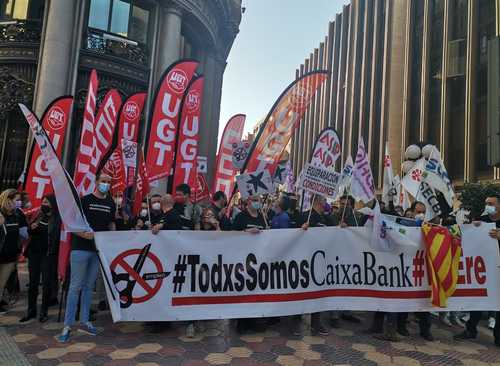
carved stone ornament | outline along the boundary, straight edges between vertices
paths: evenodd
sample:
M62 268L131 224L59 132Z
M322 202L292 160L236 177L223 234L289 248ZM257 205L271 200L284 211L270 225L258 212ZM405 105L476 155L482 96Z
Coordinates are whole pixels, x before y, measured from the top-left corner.
M15 75L10 67L0 67L0 119L6 119L9 112L18 107L18 103L23 103L29 106L31 105L33 99L34 89L34 84L26 81Z

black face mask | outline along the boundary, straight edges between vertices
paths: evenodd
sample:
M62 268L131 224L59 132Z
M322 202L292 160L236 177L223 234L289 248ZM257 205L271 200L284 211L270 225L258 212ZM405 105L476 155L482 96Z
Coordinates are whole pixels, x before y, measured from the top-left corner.
M50 207L46 205L42 205L41 208L41 212L45 214L47 214L51 212L51 208Z

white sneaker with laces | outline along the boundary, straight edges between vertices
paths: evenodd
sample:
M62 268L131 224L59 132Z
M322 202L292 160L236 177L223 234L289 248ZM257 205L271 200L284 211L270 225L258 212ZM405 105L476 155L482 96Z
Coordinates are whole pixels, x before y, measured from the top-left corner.
M489 329L493 329L495 328L496 320L494 317L490 317L488 321L488 327Z

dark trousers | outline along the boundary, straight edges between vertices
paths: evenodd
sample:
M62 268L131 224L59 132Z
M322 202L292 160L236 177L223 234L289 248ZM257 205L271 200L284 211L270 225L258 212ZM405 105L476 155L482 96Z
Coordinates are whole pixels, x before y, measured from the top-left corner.
M407 313L393 313L379 312L375 312L373 319L373 328L383 330L384 318L387 318L387 322L389 327L401 329L402 328L406 328L407 317Z
M28 309L29 314L37 314L37 300L39 291L40 279L42 279L42 294L41 315L47 315L49 303L52 295L52 288L54 284L53 278L54 276L53 272L57 270L57 258L54 256L48 256L35 253L29 255L28 267L29 271Z
M428 312L417 312L416 315L417 320L419 324L420 332L420 334L426 334L430 333L432 321L431 320L431 314ZM406 322L408 317L408 313L400 313L402 318L404 322Z
M474 312L470 312L470 317L468 321L466 323L466 328L469 333L475 337L477 336L477 327L482 317L483 313L484 312L478 311L472 311ZM496 312L496 321L494 331L493 330L495 340L499 340L500 342L500 315L499 317L500 312Z

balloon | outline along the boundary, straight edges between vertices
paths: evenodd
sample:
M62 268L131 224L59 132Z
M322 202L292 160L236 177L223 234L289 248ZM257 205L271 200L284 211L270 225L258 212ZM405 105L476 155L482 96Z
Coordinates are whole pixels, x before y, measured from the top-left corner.
M421 154L421 150L418 146L413 144L413 145L408 146L405 152L405 156L407 159L414 160L420 158Z
M433 149L435 149L437 150L435 146L431 144L426 144L422 149L422 154L424 158L429 159L431 153Z
M404 161L402 165L402 170L405 175L407 173L414 167L415 163L414 161L406 160L408 161Z

